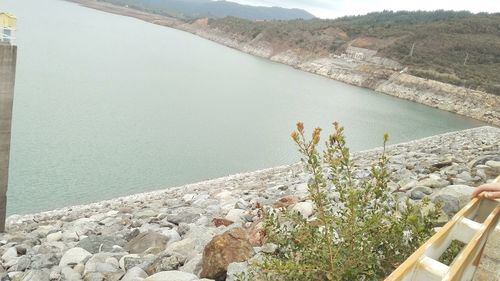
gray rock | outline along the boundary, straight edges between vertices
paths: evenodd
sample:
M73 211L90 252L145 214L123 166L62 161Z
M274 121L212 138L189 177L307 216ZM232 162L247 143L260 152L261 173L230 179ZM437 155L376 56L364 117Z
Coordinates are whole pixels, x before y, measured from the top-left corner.
M25 272L18 275L13 279L16 281L49 281L49 273L45 271L41 270L31 270L26 272Z
M293 206L292 210L297 212L301 214L304 218L309 218L314 212L314 207L312 202L311 202L305 201L307 202L300 202Z
M115 268L119 268L119 261L114 257L108 257L107 259L106 257L105 263L113 265Z
M29 257L24 256L20 257L15 265L8 269L11 271L24 271L29 267L31 263L31 259Z
M123 272L93 272L85 274L83 280L86 281L118 281L123 276Z
M73 269L78 273L81 275L83 275L85 269L85 265L82 263L77 263L79 264L75 265Z
M63 255L59 264L61 267L66 265L75 264L82 262L91 256L92 256L92 254L84 249L77 247L70 249Z
M93 254L101 252L110 252L113 250L113 246L116 245L123 247L126 243L125 240L117 237L92 235L82 239L76 246L84 249Z
M177 231L173 229L165 229L161 231L161 234L167 237L168 239L168 244L182 240L181 239L181 237Z
M198 254L192 258L185 263L179 270L197 275L200 273L202 266L202 254Z
M141 264L137 265L139 267L145 271L147 271L151 266L157 258L155 255L149 254L151 255L146 255L141 258L143 259Z
M437 191L431 196L434 197L442 195L448 195L458 199L459 203L458 208L460 209L464 207L472 198L472 194L474 190L474 188L466 185L450 185Z
M158 214L158 213L152 210L143 210L134 214L134 217L141 219L140 218L156 217Z
M433 189L429 187L425 186L416 186L416 187L411 190L414 191L418 191L422 192L427 195L429 195L433 193Z
M145 253L148 249L150 253L153 248L156 253L163 251L166 247L169 238L165 236L151 231L147 231L149 232L142 233L137 236L128 242L126 248L131 254Z
M417 190L412 190L410 193L410 198L414 200L420 200L424 198L426 194L421 191Z
M18 255L25 255L27 252L27 246L25 245L19 245L15 246L15 247L17 251Z
M432 188L442 188L450 184L449 183L447 180L439 179L427 178L429 179L425 179L418 182L417 185L422 186L426 186Z
M80 218L73 222L73 226L67 229L67 231L71 231L77 233L78 236L87 235L94 233L98 225L98 223L88 218Z
M269 253L269 254L273 253L277 250L278 246L276 244L272 243L268 243L264 244L261 248L261 251L265 253Z
M48 242L53 242L62 240L63 236L61 231L57 231L59 232L52 233L46 236L48 237L46 238Z
M138 235L140 234L140 230L137 228L132 229L129 233L128 231L124 236L124 239L127 241L129 241L134 238Z
M234 262L229 264L227 270L227 274L226 281L237 281L237 275L244 273L247 270L248 266L248 262Z
M244 200L241 197L235 204L235 209L247 209L247 208L249 204L249 203Z
M244 221L243 217L246 211L242 209L231 209L227 214L225 217L225 218L234 222L242 222Z
M458 212L460 208L459 209L460 204L458 199L456 197L446 194L441 194L439 195L434 195L430 198L432 198L432 202L436 204L436 203L441 202L443 211L447 214L450 219L456 212Z
M55 265L59 264L59 259L55 254L51 253L47 254L39 254L31 257L31 268L37 270L45 268L50 268L54 266Z
M85 264L84 275L86 276L90 273L94 272L107 273L112 273L121 272L121 269L119 267L118 261L112 257L110 253L100 253L91 257ZM123 276L123 271L122 274Z
M484 164L492 168L496 169L500 169L500 161L489 160Z
M8 262L16 258L17 258L18 254L17 249L14 247L9 247L4 253L1 258L2 258L3 261Z
M142 263L143 261L143 259L137 254L128 254L130 255L125 255L120 258L119 263L120 268L124 269L126 271L133 267L134 267Z
M184 223L180 223L177 229L177 231L180 236L184 236L190 229L190 226L188 224Z
M77 272L75 270L68 266L64 266L61 270L61 274L64 278L64 280L73 281L78 281L82 280L82 276Z
M80 238L76 232L72 231L66 231L62 233L62 239L65 241L78 241Z
M198 278L196 275L185 272L179 271L163 271L165 272L160 272L153 275L143 280L146 281L191 281L198 280Z
M180 241L175 242L171 244L167 247L167 252L172 252L180 254L180 255L185 257L189 257L194 255L193 252L195 252L198 244L197 240L193 238L187 238Z
M490 160L485 163L486 166L488 166L488 169L485 170L486 174L490 176L495 177L499 175L500 173L500 161L496 161Z
M151 275L159 272L166 271L176 270L184 264L186 260L186 257L179 255L181 254L175 253L163 253L157 257L154 262L150 265L146 271L147 273Z
M61 268L57 266L53 268L52 268L49 275L49 279L52 280L62 280L61 269Z
M200 217L200 213L191 212L189 211L185 211L187 212L182 212L177 214L169 215L167 216L167 220L172 223L179 225L181 223L192 223L199 219Z
M399 183L399 184L401 187L400 189L403 191L407 191L415 187L417 183L417 181L415 180L406 181L408 180L404 180Z
M213 237L213 233L208 228L194 225L190 227L189 232L185 234L184 239L180 241L169 244L166 251L169 252L174 252L179 254L182 256L187 257L188 260L192 258L203 251L204 248Z
M131 267L126 273L121 280L122 281L138 281L143 280L143 279L148 277L147 273L142 269L138 267Z

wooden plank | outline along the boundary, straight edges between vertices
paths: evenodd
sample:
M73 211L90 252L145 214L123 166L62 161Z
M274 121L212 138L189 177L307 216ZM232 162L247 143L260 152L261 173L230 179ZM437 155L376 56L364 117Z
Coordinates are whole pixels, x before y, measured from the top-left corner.
M493 212L488 216L486 220L481 227L481 229L476 233L472 239L458 256L455 261L450 268L448 273L443 280L450 281L458 281L463 280L462 278L468 267L472 266L477 257L480 253L483 247L487 240L488 236L491 232L495 228L499 218L500 210L500 206L497 206ZM487 198L482 200L488 200Z
M411 255L407 260L403 263L384 280L389 281L398 281L402 280L414 270L415 270L417 265L427 252L435 250L436 248L445 249L443 250L432 253L432 257L437 258L436 255L439 257L449 245L449 238L452 230L455 226L463 217L468 215L475 211L475 208L479 207L480 198L473 198L470 202L455 215L452 219L441 228L441 230L434 235Z
M452 281L469 280L473 275L480 258L489 234L494 230L499 219L500 207L498 204L500 200L493 200L485 198L482 193L478 198L474 198L463 208L446 224L440 230L418 249L402 264L385 279L387 281L426 280L431 280L436 276L435 271L446 270L448 271L444 278L435 280L448 280ZM449 270L442 266L442 264L434 260L440 257L449 246L449 245L454 238L467 244L449 268ZM500 182L500 176L499 176L492 182ZM479 220L479 222L473 220Z

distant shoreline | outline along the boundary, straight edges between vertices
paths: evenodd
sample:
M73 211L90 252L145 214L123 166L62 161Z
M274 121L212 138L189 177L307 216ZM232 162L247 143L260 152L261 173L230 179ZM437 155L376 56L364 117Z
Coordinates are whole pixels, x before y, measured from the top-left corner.
M398 63L382 57L374 56L367 60L347 60L337 57L327 57L315 58L315 54L307 50L288 50L277 53L271 46L249 42L240 39L237 34L227 34L219 30L209 27L207 19L201 19L188 23L174 18L93 0L65 0L90 8L110 13L136 18L147 22L188 32L231 48L288 65L298 69L320 75L349 84L370 89L386 94L472 118L500 127L500 96L414 76L404 72ZM362 51L372 52L371 50L356 48L356 51Z

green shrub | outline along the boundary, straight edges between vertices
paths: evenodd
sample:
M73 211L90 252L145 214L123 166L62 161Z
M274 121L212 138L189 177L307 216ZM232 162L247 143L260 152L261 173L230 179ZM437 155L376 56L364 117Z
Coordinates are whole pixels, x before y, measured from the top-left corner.
M311 141L305 137L303 124L298 122L296 131L291 136L298 146L307 171L312 175L308 185L309 196L315 206L315 217L306 219L296 212L269 208L264 210L268 242L276 244L278 249L272 253L264 253L260 261L251 263L249 270L239 279L247 280L378 280L389 274L417 248L432 235L434 226L438 217L439 207L432 207L428 199L418 204L411 203L408 199L402 200L395 196L388 187L390 176L387 167L388 160L385 155L385 145L388 140L388 134L384 135L384 149L377 163L372 166L370 176L366 179L360 180L353 177L354 166L345 140L343 127L334 122L334 133L329 136L323 154L318 151L321 129L317 128L313 131Z

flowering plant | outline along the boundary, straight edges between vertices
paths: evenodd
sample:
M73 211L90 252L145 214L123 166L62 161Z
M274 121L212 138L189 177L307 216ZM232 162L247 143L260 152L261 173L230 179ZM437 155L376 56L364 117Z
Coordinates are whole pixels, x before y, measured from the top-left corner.
M303 123L297 123L297 130L292 133L292 137L303 157L304 166L311 176L308 185L309 196L314 205L315 215L311 218L305 218L296 212L269 208L264 211L269 242L276 245L276 251L264 254L259 262L253 263L243 279L252 280L378 280L389 274L421 244L431 236L439 214L440 206L434 206L426 198L419 203L412 203L409 199L401 200L388 187L390 176L387 166L388 159L385 154L385 147L389 137L384 135L384 147L378 162L372 166L370 176L364 179L353 178L354 166L344 135L344 128L334 122L334 132L327 139L323 153L318 151L321 129L315 128L309 141L306 137Z

